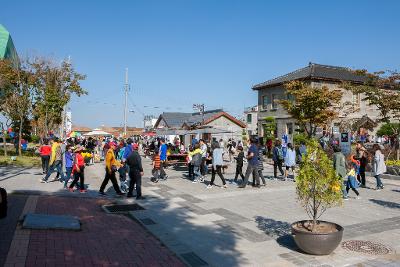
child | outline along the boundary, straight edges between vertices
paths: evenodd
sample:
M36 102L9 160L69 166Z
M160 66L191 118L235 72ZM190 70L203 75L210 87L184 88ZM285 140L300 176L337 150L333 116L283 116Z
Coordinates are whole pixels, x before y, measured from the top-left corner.
M67 145L65 155L65 160L66 176L64 182L64 188L67 189L67 184L71 178L72 171L73 167L73 161L74 161L72 149L71 145Z
M154 181L156 184L159 180L159 177L161 165L160 155L159 154L159 150L158 152L156 149L155 154L153 157L153 168L152 172L154 177Z
M358 173L359 173L360 162L359 161L354 159L354 156L351 157L352 167L348 174L347 173L348 179L346 185L346 192L348 196L348 193L350 188L355 192L357 196L356 198L360 200L359 193L356 188L358 187L358 182L356 178Z
M192 176L194 179L194 168L192 162L192 158L191 154L193 151L193 147L191 144L189 147L189 152L187 157L188 171L189 179L192 179Z
M74 176L74 180L73 181L70 185L69 187L69 191L73 192L75 184L80 180L80 192L82 193L86 193L87 191L84 186L84 171L85 165L83 156L81 154L83 147L79 146L78 145L74 152L75 156L73 168L72 172Z
M243 166L243 162L244 156L243 148L242 146L238 146L237 148L238 152L238 155L239 156L235 157L236 161L236 172L234 180L235 183L237 183L238 179L238 175L239 177L239 174L242 179L243 182L244 180L244 176L242 170Z

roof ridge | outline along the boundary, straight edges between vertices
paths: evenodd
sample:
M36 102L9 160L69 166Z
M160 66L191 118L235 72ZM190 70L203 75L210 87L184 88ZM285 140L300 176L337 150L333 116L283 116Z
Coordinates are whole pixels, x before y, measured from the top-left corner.
M267 83L274 82L272 81L278 80L280 79L288 76L302 71L306 69L311 67L312 66L310 65L315 63L311 63L311 64L307 66L296 70L283 75L277 77L266 81L260 84L257 84L253 86L253 88L257 86L257 87L262 86Z

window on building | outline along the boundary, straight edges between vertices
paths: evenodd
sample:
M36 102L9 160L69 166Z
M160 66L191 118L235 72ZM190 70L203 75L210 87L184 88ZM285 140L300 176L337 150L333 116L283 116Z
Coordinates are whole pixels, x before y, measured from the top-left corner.
M262 96L262 103L263 109L268 109L268 105L272 104L271 103L271 97L269 95L266 95Z
M291 135L292 133L293 135L293 123L287 123L286 125L287 131L286 129L286 133Z
M280 94L273 94L271 95L272 109L278 109L279 103L278 105L277 100L281 100L284 99L284 95Z
M250 124L252 123L252 114L247 114L247 123Z

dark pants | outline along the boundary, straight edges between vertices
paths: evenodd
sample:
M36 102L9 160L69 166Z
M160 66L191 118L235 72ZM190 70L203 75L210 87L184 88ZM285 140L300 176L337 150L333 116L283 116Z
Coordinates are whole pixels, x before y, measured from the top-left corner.
M234 181L236 182L239 175L240 175L240 176L244 182L244 178L245 178L242 171L243 166L241 165L236 165L236 171Z
M164 169L167 165L166 166L166 161L161 161L160 168L160 177L161 179L165 179L167 175Z
M366 184L366 182L365 169L361 169L360 167L359 174L358 176L357 174L357 179L364 187Z
M284 176L284 172L282 168L282 160L277 160L275 161L274 162L274 178L277 178L277 170L279 167L279 170L282 176L283 174Z
M357 190L356 188L355 190L355 188L348 185L346 187L346 193L348 194L350 188L355 192L358 197L359 193Z
M64 174L62 168L62 161L58 160L56 161L54 161L54 162L50 167L46 175L46 176L42 179L47 181L50 175L51 175L56 169L57 173L61 174L61 179L64 180L65 180Z
M376 178L377 186L378 188L383 187L383 184L380 178L380 175L375 175L374 177Z
M221 171L222 170L222 166L221 165L217 165L216 168L212 167L212 175L210 185L214 185L214 183L216 172L221 179L224 186L226 183L224 177Z
M249 178L252 173L253 176L253 180L254 180L256 185L259 185L260 183L258 173L258 167L259 166L255 165L248 164L247 167L245 175L245 178L242 185L243 186L245 187L247 185Z
M66 176L64 182L64 187L67 187L67 184L70 178L71 178L72 170L74 168L70 167L66 167Z
M142 196L141 187L141 183L142 181L140 173L138 170L132 170L131 168L131 170L129 173L130 180L128 194L126 195L131 196L132 196L133 190L136 184L136 196L137 198Z
M266 183L265 179L262 173L263 169L259 169L258 172L258 174L262 181L265 186ZM254 183L254 178L253 180L253 185Z
M193 164L189 163L188 167L189 177L194 177L194 168Z
M84 184L84 166L79 166L80 170L80 172L75 171L74 175L74 179L72 183L70 184L69 188L71 188L72 189L78 181L79 179L80 185L80 189L83 190L85 189Z
M201 165L200 167L201 175L203 176L207 175L207 171L206 158L204 157L202 157Z
M111 180L113 187L117 194L121 194L121 191L117 182L116 176L114 171L110 171L112 172L110 174L106 169L105 177L101 185L99 190L100 192L104 192L104 190L110 180Z
M46 173L48 172L49 167L50 155L43 155L42 157L41 155L42 169L45 174Z

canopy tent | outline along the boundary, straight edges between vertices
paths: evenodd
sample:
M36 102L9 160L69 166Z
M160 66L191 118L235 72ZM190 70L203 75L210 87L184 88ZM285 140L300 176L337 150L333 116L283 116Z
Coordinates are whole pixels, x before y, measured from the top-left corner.
M69 133L68 136L69 137L77 137L81 136L81 133L80 133L76 131L73 131Z
M162 128L164 129L156 129L156 133L158 136L171 135L186 135L188 131L189 130L179 129L166 129Z
M84 136L111 136L113 135L109 133L101 130L99 129L94 129L94 130L88 133L84 134Z

